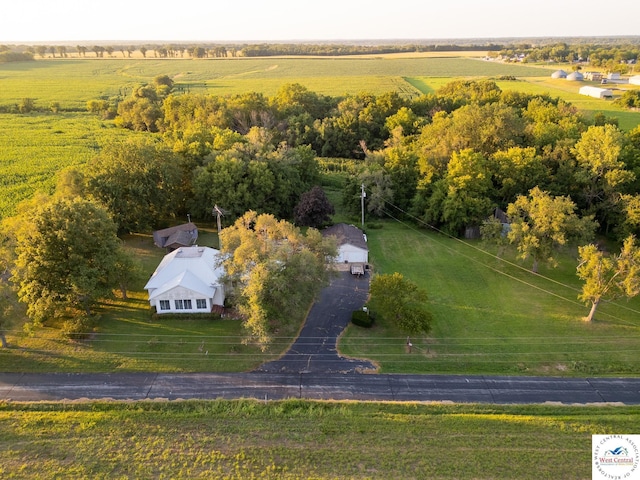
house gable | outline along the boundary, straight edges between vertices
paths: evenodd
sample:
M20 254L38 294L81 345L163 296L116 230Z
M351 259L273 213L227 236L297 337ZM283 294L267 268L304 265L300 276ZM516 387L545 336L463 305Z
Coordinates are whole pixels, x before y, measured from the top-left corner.
M210 311L216 305L220 306L224 305L225 296L224 287L221 282L223 271L217 264L218 251L208 247L193 246L180 248L168 254L164 257L147 283L144 288L148 291L150 305L156 308L157 313L190 313L196 311Z

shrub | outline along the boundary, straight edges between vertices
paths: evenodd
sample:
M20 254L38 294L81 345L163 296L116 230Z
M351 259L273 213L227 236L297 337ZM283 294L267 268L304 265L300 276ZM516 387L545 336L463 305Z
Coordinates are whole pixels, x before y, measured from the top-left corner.
M86 338L89 336L97 322L97 317L88 315L86 313L82 313L75 316L75 317L65 321L62 326L62 333L67 337L73 339L81 339Z
M373 325L373 317L369 313L362 310L357 310L352 312L352 320L351 318L352 323L358 326L366 328L371 328Z

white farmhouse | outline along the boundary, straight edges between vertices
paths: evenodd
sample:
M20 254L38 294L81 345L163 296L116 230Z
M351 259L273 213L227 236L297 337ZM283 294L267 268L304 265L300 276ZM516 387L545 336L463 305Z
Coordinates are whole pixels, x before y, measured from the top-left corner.
M640 75L636 75L629 78L629 83L635 85L640 85Z
M173 313L202 313L211 312L213 308L224 304L225 294L221 279L223 274L222 268L218 266L218 259L219 251L208 247L192 246L179 248L164 256L160 263L144 288L148 291L150 306L155 307L158 314Z
M351 263L368 264L368 246L363 231L353 225L341 223L327 228L322 231L323 236L333 236L337 239L338 255L336 259L336 263Z
M580 94L602 99L607 99L613 98L613 91L609 89L602 88L591 86L584 86L579 89Z

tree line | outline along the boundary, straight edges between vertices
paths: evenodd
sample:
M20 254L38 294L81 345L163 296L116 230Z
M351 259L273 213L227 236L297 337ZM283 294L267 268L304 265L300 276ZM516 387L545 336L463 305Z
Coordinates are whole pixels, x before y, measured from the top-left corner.
M578 42L574 43L559 42L535 45L530 43L522 43L510 45L496 53L504 58L521 58L524 63L536 63L543 62L587 64L594 68L601 68L611 72L628 73L637 63L640 56L640 43L627 41L621 44L585 43Z
M300 181L273 169L294 151L297 165L308 165L302 184L309 188L314 156L350 158L354 160L344 193L345 206L355 214L359 207L360 186L364 184L369 194L367 207L371 215L384 215L385 201L455 235L462 235L467 227L478 227L495 208L506 210L507 205L536 186L552 195L569 195L581 215L594 215L600 233L619 238L639 230L638 212L640 184L640 127L626 133L618 128L616 119L598 115L588 120L572 105L558 98L500 89L493 80L454 81L433 93L408 100L393 92L377 95L363 93L336 98L317 94L298 84L285 85L272 97L254 93L225 96L198 94L173 94L168 82L159 80L153 85L142 87L117 106L116 123L125 128L158 133L173 152L189 163L192 177L190 194L203 199L202 185L223 184L219 177L234 168L246 179L254 161L264 161L264 185L278 184L296 186ZM290 218L294 203L280 199L272 212ZM199 215L207 210L196 203L191 208ZM237 205L242 191L236 191L236 200L229 198L229 205ZM250 190L260 197L259 183ZM225 196L221 189L213 196Z

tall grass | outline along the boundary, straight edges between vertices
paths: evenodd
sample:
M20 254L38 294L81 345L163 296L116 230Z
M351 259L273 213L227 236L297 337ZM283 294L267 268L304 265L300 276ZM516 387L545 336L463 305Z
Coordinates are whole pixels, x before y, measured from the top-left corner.
M640 410L636 407L601 407L439 405L324 402L292 400L265 403L247 400L234 401L140 402L134 403L0 404L0 473L3 478L30 479L59 478L209 478L232 479L367 479L380 478L425 479L493 478L536 479L581 479L590 477L591 434L636 432L640 427Z

